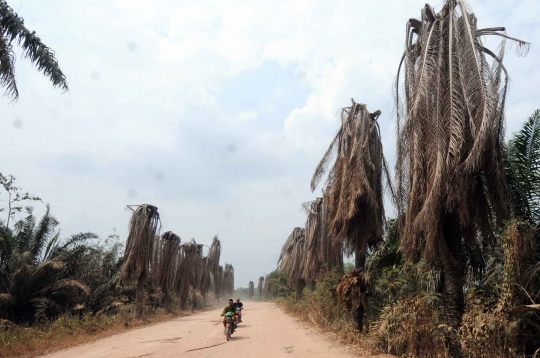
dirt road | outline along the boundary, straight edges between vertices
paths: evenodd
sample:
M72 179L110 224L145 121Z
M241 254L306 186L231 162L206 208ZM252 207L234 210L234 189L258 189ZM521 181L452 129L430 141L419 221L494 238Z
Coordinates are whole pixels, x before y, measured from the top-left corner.
M248 358L289 356L314 358L323 357L354 357L346 351L347 347L338 345L306 325L287 315L272 303L246 302L243 320L230 342L226 342L221 323L220 310L214 310L130 331L91 343L45 356L49 358L92 358L96 357L111 358L127 358L146 357L150 358L183 357L244 357Z

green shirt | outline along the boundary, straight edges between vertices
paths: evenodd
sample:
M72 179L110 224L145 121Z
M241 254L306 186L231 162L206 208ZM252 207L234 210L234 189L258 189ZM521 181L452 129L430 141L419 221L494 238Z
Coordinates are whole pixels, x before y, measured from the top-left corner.
M224 315L229 312L234 313L236 313L236 308L234 306L230 307L232 306L229 306L225 307L222 314L224 314Z

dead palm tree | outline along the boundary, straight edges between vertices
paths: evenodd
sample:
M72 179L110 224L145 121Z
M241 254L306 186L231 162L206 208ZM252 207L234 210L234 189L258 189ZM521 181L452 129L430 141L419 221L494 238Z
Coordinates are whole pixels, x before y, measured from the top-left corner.
M304 268L304 259L305 253L304 249L305 237L305 229L296 227L290 235L282 247L281 253L278 262L279 270L287 274L288 282L289 286L295 290L297 301L301 298L302 291L306 284L306 282L303 276Z
M159 264L154 274L157 279L157 284L161 289L164 294L164 303L167 310L170 311L171 307L171 293L175 291L176 287L177 262L177 258L180 250L180 244L181 240L180 237L170 231L164 233L156 246L160 250L155 250L161 252L159 259L155 259Z
M263 291L263 289L266 295L266 289L265 291L266 286L266 282L264 276L261 276L258 281L258 289L259 297L260 301L262 299L262 295Z
M213 275L212 276L213 283L214 287L214 294L215 294L218 301L221 297L222 292L221 291L221 290L223 286L223 266L219 265L218 268L217 274Z
M365 105L356 103L352 99L352 105L341 110L341 126L315 171L311 183L311 189L314 190L324 175L331 159L335 156L335 161L328 175L324 192L324 204L327 205L329 232L338 245L343 245L347 254L355 254L355 269L364 271L365 265L365 256L368 246L377 244L382 240L383 230L385 219L383 201L383 178L387 180L388 188L392 188L383 151L377 119L381 112L369 113ZM363 329L363 306L358 306L356 310L355 319L359 330Z
M122 268L122 275L121 282L125 283L137 281L135 312L136 318L143 319L144 284L150 268L155 238L159 233L160 227L160 221L157 207L147 204L143 204L134 209L130 206L127 207L133 212L129 225L129 231L124 256L124 262Z
M226 264L223 273L222 289L224 294L227 295L231 295L234 291L234 269L232 265L230 264Z
M28 30L24 25L24 20L18 16L8 4L4 0L0 0L0 86L6 88L6 95L12 99L16 100L19 94L16 82L15 69L15 54L13 48L13 42L18 43L24 52L24 56L29 59L37 68L41 72L50 79L54 87L58 87L67 92L68 88L65 75L62 72L55 57L54 51L41 42L40 38L36 36L35 31Z
M213 264L210 258L207 256L202 258L201 268L199 282L199 289L203 298L205 306L207 302L207 296L209 289L210 291L212 276L212 268Z
M305 226L305 242L304 247L305 253L303 267L303 276L308 283L321 278L322 273L331 271L333 268L337 268L339 274L343 276L343 254L342 245L331 238L328 232L328 209L322 197L302 205L308 215Z
M254 283L253 281L249 281L248 288L248 296L250 300L251 300L254 295Z
M219 301L220 295L220 288L221 290L220 284L221 276L219 263L221 251L221 245L220 241L217 235L213 239L211 245L209 249L208 256L210 260L211 266L211 272L213 284L213 288L214 294Z
M269 277L269 275L266 275L264 278L263 284L264 284L263 290L264 292L264 297L268 297L268 295L270 292L270 285L268 281ZM261 279L259 279L259 283L261 283Z
M509 203L504 177L503 149L504 129L504 111L508 79L503 60L506 39L514 40L520 52L527 51L528 44L506 36L504 27L478 29L477 19L463 0L446 0L440 12L436 14L428 4L423 10L421 20L413 19L408 22L405 52L399 67L396 86L397 128L397 202L400 215L403 219L401 225L401 247L408 258L423 258L443 268L442 288L448 325L459 327L464 308L463 283L464 264L468 261L475 269L482 265L480 251L483 244L491 238L495 223L499 223L508 216ZM497 54L486 48L481 39L486 36L501 36L502 43ZM404 67L403 94L399 93L400 71Z
M181 244L181 249L178 258L178 269L176 279L178 286L178 290L177 292L180 298L182 308L185 309L187 308L188 299L191 288L198 288L202 264L202 245L197 244L193 238L190 242Z

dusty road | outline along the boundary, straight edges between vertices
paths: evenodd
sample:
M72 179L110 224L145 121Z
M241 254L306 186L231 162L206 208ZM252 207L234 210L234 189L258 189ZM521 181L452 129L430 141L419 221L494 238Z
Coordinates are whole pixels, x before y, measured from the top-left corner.
M348 347L338 345L309 327L284 313L272 303L245 302L243 322L233 336L230 342L226 342L221 323L220 310L214 310L130 331L94 342L45 356L49 358L92 358L96 357L111 358L125 358L208 357L289 357L293 356L314 358L323 357L354 357L345 351Z

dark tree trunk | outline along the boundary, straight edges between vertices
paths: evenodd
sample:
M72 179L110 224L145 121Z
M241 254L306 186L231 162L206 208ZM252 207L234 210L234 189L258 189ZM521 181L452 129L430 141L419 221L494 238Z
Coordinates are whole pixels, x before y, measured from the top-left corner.
M464 282L462 252L462 233L460 226L459 217L454 213L446 216L444 222L444 238L450 255L442 258L443 271L442 290L445 313L445 323L456 329L460 326L464 310L464 291L463 293Z
M143 319L144 315L144 286L146 278L146 274L144 273L139 276L139 278L137 284L136 292L135 309L135 315L136 319Z
M364 316L365 304L361 301L360 305L355 309L353 313L353 317L356 323L357 328L360 333L363 329L363 320ZM357 245L355 257L355 269L363 272L365 269L365 254L360 254L361 251L359 246ZM364 285L363 280L359 285ZM366 291L363 288L362 291Z

